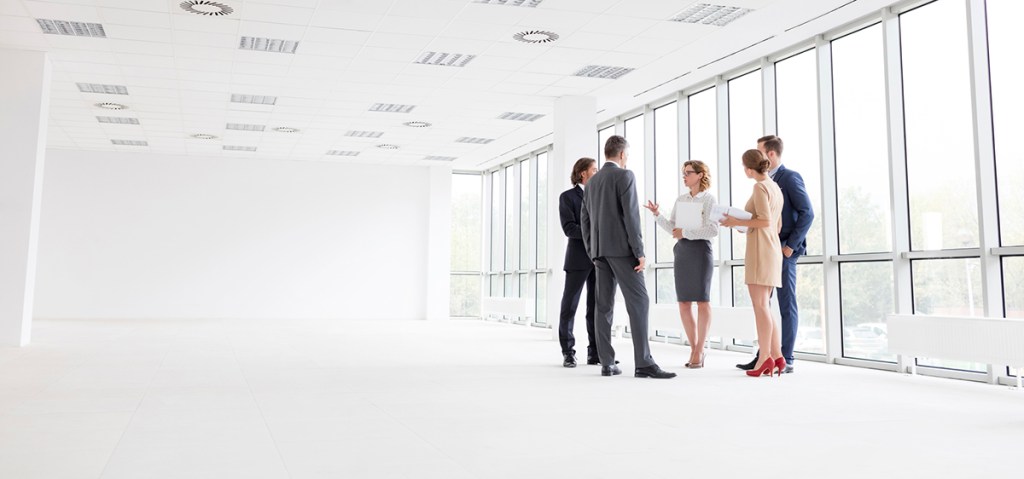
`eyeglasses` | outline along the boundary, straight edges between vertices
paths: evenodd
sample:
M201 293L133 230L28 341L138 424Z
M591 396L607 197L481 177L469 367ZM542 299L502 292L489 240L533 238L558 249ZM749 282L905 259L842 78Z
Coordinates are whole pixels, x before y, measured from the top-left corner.
M683 172L683 176L686 177L690 176L692 174L697 174L698 172L691 170L684 170Z

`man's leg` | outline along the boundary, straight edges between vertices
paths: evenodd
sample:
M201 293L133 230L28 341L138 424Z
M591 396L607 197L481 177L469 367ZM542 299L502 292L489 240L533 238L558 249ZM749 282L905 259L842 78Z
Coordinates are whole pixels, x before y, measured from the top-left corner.
M605 257L595 260L596 284L596 304L595 327L595 337L599 358L602 365L608 367L615 366L615 353L611 343L611 331L613 316L614 298L616 286L616 279Z
M585 319L588 337L588 344L587 351L588 363L592 359L598 359L595 332L596 280L596 271L591 269L586 279L586 302Z
M558 334L563 355L574 351L575 340L573 332L574 326L574 320L582 290L586 279L586 271L566 271L564 287L560 309Z
M799 320L796 293L796 274L798 254L794 254L788 258L783 258L782 273L782 287L777 289L779 306L781 315L781 328L782 334L781 339L783 355L789 365L795 360L793 354Z
M629 257L614 257L607 260L620 285L629 317L631 335L634 348L634 355L635 369L655 365L650 352L648 330L649 299L647 292L643 274L634 270L636 259Z

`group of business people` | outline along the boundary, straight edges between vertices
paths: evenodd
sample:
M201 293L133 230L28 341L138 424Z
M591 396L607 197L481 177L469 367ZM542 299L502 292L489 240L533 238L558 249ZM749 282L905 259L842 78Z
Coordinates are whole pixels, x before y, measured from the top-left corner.
M706 341L711 322L710 289L713 271L712 239L718 235L719 227L746 227L745 279L753 306L759 348L753 360L736 366L754 377L793 372L793 350L799 321L795 292L797 258L806 251L806 235L814 216L801 174L782 166L782 140L773 134L758 139L756 149L748 150L740 157L746 176L756 182L744 209L750 214L749 220L726 215L716 221L711 210L717 205L711 192L711 173L705 163L695 160L685 162L681 172L686 190L675 203L699 203L701 212L701 227L683 230L675 224L675 205L668 217L661 215L660 205L649 200L644 207L653 214L657 223L677 240L673 250L676 295L683 327L692 351L685 368L698 369L704 367ZM649 301L643 274L646 265L634 174L626 168L629 156L629 143L621 136L611 136L604 145L605 163L598 169L596 160L581 157L574 165L570 179L574 187L561 194L559 203L561 224L568 240L564 267L566 275L559 322L559 337L564 367L576 367L573 326L582 291L586 286L587 364L600 364L602 377L621 374L611 343L612 314L616 287L622 288L632 336L636 377L671 378L677 374L662 370L651 357L648 334ZM774 290L778 292L782 324L774 323L768 306ZM692 315L692 303L697 303L697 319Z

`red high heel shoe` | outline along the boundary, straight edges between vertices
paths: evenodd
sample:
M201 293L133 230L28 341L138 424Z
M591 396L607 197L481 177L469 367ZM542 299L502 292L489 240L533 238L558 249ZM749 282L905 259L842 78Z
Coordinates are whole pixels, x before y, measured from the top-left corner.
M778 376L781 377L787 365L785 358L781 357L775 359L774 364L774 369L778 371Z
M764 375L772 376L772 371L776 364L773 359L769 357L762 363L761 367L756 368L752 370L746 371L746 374L751 377L756 377Z

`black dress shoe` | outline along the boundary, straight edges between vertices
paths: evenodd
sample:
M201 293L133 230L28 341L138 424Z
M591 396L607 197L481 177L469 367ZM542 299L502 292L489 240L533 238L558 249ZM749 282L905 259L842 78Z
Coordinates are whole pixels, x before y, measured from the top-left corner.
M676 377L676 373L662 370L657 364L646 367L635 369L635 377L642 378L646 377L650 378L667 379Z
M622 373L621 369L614 365L609 366L602 366L601 371L601 376L608 376L619 375Z
M562 354L564 359L563 363L563 367L570 368L575 368L577 365L574 352L570 352Z
M736 367L742 370L746 370L747 371L752 370L756 367L758 360L758 355L755 355L754 359L747 363L736 364Z
M782 372L786 374L789 374L794 372L794 368L793 364L787 364L785 368Z
M595 357L588 357L587 361L586 362L587 365L596 365L600 364L600 362L599 358Z

